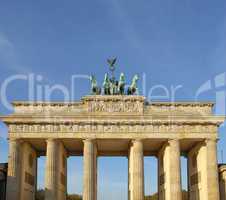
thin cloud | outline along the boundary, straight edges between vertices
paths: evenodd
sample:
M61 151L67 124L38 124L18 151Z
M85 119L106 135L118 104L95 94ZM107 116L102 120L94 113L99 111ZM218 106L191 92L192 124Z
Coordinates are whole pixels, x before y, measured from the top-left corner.
M7 48L13 49L12 48L14 47L12 43L13 42L10 42L1 32L0 34L0 50Z
M12 41L4 34L2 33L0 33L0 58L1 68L4 68L8 70L11 70L17 73L23 73L25 74L32 73L32 70L29 68L21 65L18 61L18 56L16 52L16 48Z

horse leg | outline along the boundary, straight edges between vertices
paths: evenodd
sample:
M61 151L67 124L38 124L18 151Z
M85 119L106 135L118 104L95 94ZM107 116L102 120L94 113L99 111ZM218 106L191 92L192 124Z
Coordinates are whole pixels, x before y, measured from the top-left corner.
M97 87L97 93L99 96L100 92L100 88Z
M123 95L124 93L124 87L122 85L120 88L120 94Z
M130 95L131 93L130 86L127 91L127 95Z

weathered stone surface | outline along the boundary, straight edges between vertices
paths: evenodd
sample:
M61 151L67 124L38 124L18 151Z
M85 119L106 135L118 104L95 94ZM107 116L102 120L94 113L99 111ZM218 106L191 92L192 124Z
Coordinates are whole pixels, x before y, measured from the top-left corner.
M159 176L159 194L160 192L159 200L182 200L182 196L181 177L180 154L180 144L179 140L175 139L172 139L165 143L162 148L159 152L158 156L159 162L159 170L158 168Z
M66 166L67 168L66 162L66 158L67 154L64 148L64 147L60 141L56 139L48 139L47 142L46 159L45 180L45 200L66 200L66 191L67 193L66 186Z
M129 167L130 193L130 200L143 200L144 198L144 169L143 150L143 145L142 140L133 140L131 143L131 145L129 155Z
M224 164L220 164L219 167L219 177L220 193L220 200L222 200L226 199L226 165Z
M129 194L130 200L144 200L143 156L158 156L159 166L159 198L167 200L181 200L180 163L180 154L188 155L189 165L189 178L190 200L202 199L209 200L219 200L216 148L216 141L218 137L218 127L224 120L224 116L214 116L212 112L213 103L171 102L146 102L144 97L140 96L107 95L105 96L100 95L96 96L86 96L79 102L64 103L42 102L14 102L15 113L8 116L0 117L9 127L9 165L7 195L9 200L25 200L33 198L36 173L34 169L36 157L40 155L46 155L46 200L64 200L67 189L66 184L66 160L68 155L84 155L84 183L83 200L96 200L97 190L97 156L107 155L128 156L129 168ZM25 188L33 192L28 195L21 190ZM22 155L21 153L25 148L27 153ZM26 166L24 172L21 166ZM33 164L30 152L33 158Z
M96 200L97 198L97 159L97 151L96 144L94 140L87 139L85 140L84 141L84 151L83 155L84 159L84 170L83 189L83 199L86 200Z

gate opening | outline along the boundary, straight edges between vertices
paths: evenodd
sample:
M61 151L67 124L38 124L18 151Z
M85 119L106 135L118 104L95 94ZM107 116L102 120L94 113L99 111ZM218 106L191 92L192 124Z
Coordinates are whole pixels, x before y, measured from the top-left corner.
M67 159L67 195L78 199L82 199L83 185L83 156L72 156Z
M97 199L100 200L109 199L107 200L123 199L127 200L128 198L128 161L127 157L98 157L98 184Z
M145 196L147 199L156 197L158 192L158 162L157 158L156 158L152 156L145 156L144 159L144 176L145 192Z

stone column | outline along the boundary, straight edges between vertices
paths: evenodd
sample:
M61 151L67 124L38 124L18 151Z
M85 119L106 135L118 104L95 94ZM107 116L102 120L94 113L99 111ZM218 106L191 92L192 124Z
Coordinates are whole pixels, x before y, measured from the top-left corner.
M129 178L130 184L129 182L130 196L129 200L143 200L144 198L144 177L143 150L143 144L141 140L133 140L130 148L129 163L129 172L130 176Z
M58 159L58 144L57 140L53 139L48 139L47 141L47 145L46 162L45 181L45 200L58 200L57 197L57 184L58 186L57 178L58 180L57 176L58 166L57 167L58 162L57 157Z
M221 164L220 166L219 164L219 176L220 192L220 200L225 200L226 198L226 166L225 164Z
M86 139L85 141L84 139L84 148L83 157L84 161L83 188L83 200L96 200L97 198L97 175L97 165L96 167L97 161L96 162L97 154L96 144L94 140L90 139Z
M165 200L165 174L163 162L164 162L164 158L162 150L158 153L158 200ZM163 147L162 149L164 149Z
M22 145L21 146L21 152L23 152L21 155L21 190L20 197L21 195L21 200L35 200L36 184L36 178L37 174L36 170L37 164L36 166L37 160L37 154L35 150L29 143L24 141Z
M167 142L162 148L159 153L158 158L159 156L159 166L158 170L159 176L158 186L160 195L159 198L161 200L182 200L182 196L181 177L180 156L180 147L179 140L176 139L172 139Z
M127 158L128 166L128 184L127 182L128 186L128 200L130 200L130 162L129 158L130 152L129 150Z
M217 143L215 139L208 139L206 140L207 166L207 184L208 196L208 200L219 200L219 186L218 171L217 152Z
M219 187L217 159L217 148L216 139L206 139L205 142L201 142L191 149L189 153L188 152L189 167L188 172L189 170L189 196L191 200L201 199L212 200L219 200Z
M180 156L180 147L179 140L174 139L169 141L169 145L171 150L170 153L170 169L169 169L171 174L170 178L171 194L173 200L182 200L182 195L181 178L181 173Z
M14 139L10 139L9 142L9 149L8 168L7 187L6 195L6 199L9 200L19 200L20 198L21 180L21 150L20 145L21 147L21 142L18 140Z
M58 185L58 189L57 187L58 195L58 199L61 200L66 200L67 188L67 152L62 142L59 141L58 160L58 172L57 170L58 176L58 181L57 179Z

